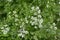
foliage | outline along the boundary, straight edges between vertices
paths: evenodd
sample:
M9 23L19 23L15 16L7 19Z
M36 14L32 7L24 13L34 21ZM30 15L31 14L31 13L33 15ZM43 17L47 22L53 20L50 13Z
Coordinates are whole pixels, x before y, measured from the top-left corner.
M60 0L0 0L0 40L60 40Z

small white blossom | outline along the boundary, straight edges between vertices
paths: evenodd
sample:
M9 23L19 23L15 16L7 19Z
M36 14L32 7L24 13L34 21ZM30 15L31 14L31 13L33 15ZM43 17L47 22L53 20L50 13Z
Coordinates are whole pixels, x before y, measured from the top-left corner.
M33 6L31 8L33 11L35 7Z
M6 27L9 25L6 25L8 24L4 25Z
M7 28L2 29L3 34L7 34L10 29L10 28L7 27Z
M32 15L31 19L33 20L37 20L37 17L33 17Z
M57 27L54 27L54 30L57 30Z
M25 34L20 33L20 34L17 35L21 37L23 37L21 38L25 37Z
M39 6L38 7L37 5L36 10L39 10Z
M15 22L19 21L19 19L15 18Z
M18 17L17 13L15 16L16 17Z
M35 15L37 15L36 11L34 14Z
M11 14L11 12L7 13L10 14Z
M43 27L42 24L39 24L39 28L42 28Z
M48 8L49 6L47 3L46 7Z
M23 33L28 34L28 31L23 31Z
M26 20L26 23L28 23L28 20Z
M35 29L37 29L37 26L34 26Z
M39 20L39 24L43 23L43 19L42 18Z
M53 27L54 26L50 26L51 30Z
M31 25L34 25L35 23L36 22L32 22Z
M18 23L15 23L16 26L18 26Z
M38 14L38 18L41 18L43 16L39 15Z
M27 17L25 17L25 20L27 24L28 22Z
M8 17L11 18L10 14Z
M60 2L59 3L60 5Z
M54 24L53 22L53 26L56 26L55 22Z
M26 31L24 28L19 30L20 33L17 35L19 36L23 38L23 37L30 32Z
M1 29L4 29L4 27L1 27Z
M49 1L48 2L49 4Z
M55 0L51 0L53 1Z
M18 12L14 11L13 11L14 14Z
M8 0L6 1L11 2L13 0Z
M41 10L38 10L38 14L42 13L41 12Z

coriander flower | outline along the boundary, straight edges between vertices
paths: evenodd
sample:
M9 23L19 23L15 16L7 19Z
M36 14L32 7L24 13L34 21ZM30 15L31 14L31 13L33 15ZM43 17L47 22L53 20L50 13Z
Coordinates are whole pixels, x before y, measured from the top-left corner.
M56 26L55 22L54 24L53 22L53 26Z
M18 12L14 11L12 12L15 14Z
M4 25L6 27L9 25L6 25L8 24Z
M13 0L8 0L6 1L11 2Z
M35 7L33 6L31 8L33 11Z
M36 10L39 10L39 6L38 7L37 5Z
M34 14L35 15L37 15L36 11Z
M35 29L37 29L37 26L34 26Z
M60 2L59 3L60 5Z
M40 25L42 22L43 24L43 19L41 18L42 19L38 20Z
M57 20L59 23L60 19L60 18L58 18Z
M20 33L17 35L19 36L23 38L23 37L30 32L26 31L24 28L19 30Z
M41 12L41 10L38 10L38 14L42 13Z
M3 34L7 34L10 29L9 27L2 29Z
M38 14L38 18L41 18L43 16L39 15Z
M19 34L18 35L18 36L23 38L23 37L26 35L21 33Z
M54 27L54 30L57 30L57 27Z

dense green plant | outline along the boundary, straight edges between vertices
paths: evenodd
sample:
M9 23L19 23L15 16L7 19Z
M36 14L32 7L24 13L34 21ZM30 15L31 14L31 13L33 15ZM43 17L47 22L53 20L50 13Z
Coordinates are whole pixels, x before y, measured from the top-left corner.
M60 40L60 0L0 0L0 40Z

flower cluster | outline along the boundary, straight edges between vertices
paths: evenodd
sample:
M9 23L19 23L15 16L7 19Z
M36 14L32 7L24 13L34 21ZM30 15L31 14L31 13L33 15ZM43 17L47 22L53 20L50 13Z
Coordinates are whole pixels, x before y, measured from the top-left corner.
M19 33L20 32L18 35L18 36L23 38L23 36L24 38L26 34L29 34L27 33L29 32L23 29L20 29Z
M41 15L41 11L39 7L40 6L34 7L35 6L31 7L32 11L35 11L33 16L31 16L31 21L30 22L32 26L34 25L38 25L40 29L41 26L42 28L43 19ZM36 26L35 27L36 29Z
M1 30L4 35L8 33L10 29L11 28L7 26L9 25L3 25L5 26L1 27Z

